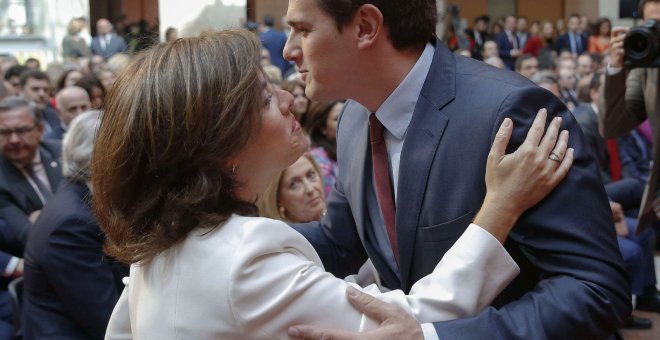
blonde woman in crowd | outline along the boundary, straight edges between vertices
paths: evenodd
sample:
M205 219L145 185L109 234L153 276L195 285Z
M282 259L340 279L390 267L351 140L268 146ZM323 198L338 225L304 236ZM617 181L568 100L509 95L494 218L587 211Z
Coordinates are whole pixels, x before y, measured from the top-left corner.
M258 204L260 216L276 219L290 223L303 223L320 220L325 212L325 197L323 185L323 177L315 160L309 153L305 153L294 163L281 172L270 184Z

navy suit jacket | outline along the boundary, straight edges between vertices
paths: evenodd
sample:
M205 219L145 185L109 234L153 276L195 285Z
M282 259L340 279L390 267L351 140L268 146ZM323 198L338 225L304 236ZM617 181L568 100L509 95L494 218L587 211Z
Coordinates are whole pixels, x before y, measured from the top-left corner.
M558 54L565 50L573 53L570 42L569 34L565 33L558 38L556 46ZM576 55L580 55L588 50L588 37L583 34L576 33L576 35L580 40L581 47L576 51Z
M496 43L498 47L499 55L508 70L513 70L514 66L515 59L511 55L511 50L514 49L514 45L510 42L506 32L502 31L496 37ZM515 33L513 33L513 39L517 40Z
M549 120L556 116L564 117L562 129L570 130L570 146L575 148L575 161L567 177L549 196L521 216L504 245L521 268L521 273L496 299L491 306L475 317L434 324L440 338L455 339L513 338L528 339L589 339L610 336L631 312L630 288L617 243L609 204L595 164L576 121L563 104L550 93L513 72L499 70L474 60L454 55L440 42L435 42L436 48L432 65L415 108L401 152L396 209L396 226L400 257L400 280L390 268L377 247L365 199L365 183L372 180L368 133L368 110L354 101L347 102L338 126L338 163L340 171L335 188L328 198L326 214L322 221L295 227L315 246L327 270L339 277L354 273L369 256L386 286L407 292L415 282L432 271L446 251L451 247L473 219L484 200L486 189L484 180L487 156L497 131L505 116L513 119L514 131L507 152L515 151L523 141L539 108L548 108Z
M10 161L0 156L0 217L9 225L9 230L0 232L0 243L8 246L4 249L17 257L22 257L29 229L32 225L28 218L32 212L43 209L43 205L36 192L18 168ZM48 177L51 188L56 189L62 177L61 170L61 143L57 141L42 141L39 148L43 165Z
M128 275L127 268L114 261L104 258L103 251L104 237L91 210L91 195L86 185L71 182L64 180L53 199L43 211L30 233L25 255L23 318L24 339L103 339L111 313L122 289L121 278Z
M284 59L283 54L283 49L285 45L287 40L287 36L284 32L273 29L270 29L260 33L260 38L262 42L263 47L269 51L272 64L280 69L284 75L288 69L289 63Z
M106 60L118 53L126 51L127 47L126 43L123 37L119 36L116 34L112 33L109 44L106 44L106 48L104 49L101 48L100 38L101 37L97 36L92 39L91 46L91 51L93 55L102 55Z

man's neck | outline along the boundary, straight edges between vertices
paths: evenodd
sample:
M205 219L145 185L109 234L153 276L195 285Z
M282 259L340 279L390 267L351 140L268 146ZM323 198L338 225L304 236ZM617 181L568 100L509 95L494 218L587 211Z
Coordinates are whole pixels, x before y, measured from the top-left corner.
M352 98L372 112L376 112L383 103L399 85L410 72L421 56L425 46L405 51L396 50L393 48L387 53L377 54L375 58L368 58L368 61L365 60L363 77L364 81L359 84L358 93L361 95Z

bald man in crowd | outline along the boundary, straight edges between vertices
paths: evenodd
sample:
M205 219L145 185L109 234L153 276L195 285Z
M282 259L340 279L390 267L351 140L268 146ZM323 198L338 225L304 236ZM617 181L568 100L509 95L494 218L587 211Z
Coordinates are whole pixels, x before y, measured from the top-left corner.
M69 86L71 87L66 87L59 91L56 97L58 115L62 124L59 129L55 129L49 133L44 135L43 139L49 139L62 140L68 128L69 123L77 116L81 113L91 109L91 102L88 93L83 88L76 86Z
M102 18L97 21L96 26L97 36L94 37L91 43L91 50L93 55L99 55L105 58L106 60L118 53L125 52L127 47L125 40L113 32L113 26L108 19Z

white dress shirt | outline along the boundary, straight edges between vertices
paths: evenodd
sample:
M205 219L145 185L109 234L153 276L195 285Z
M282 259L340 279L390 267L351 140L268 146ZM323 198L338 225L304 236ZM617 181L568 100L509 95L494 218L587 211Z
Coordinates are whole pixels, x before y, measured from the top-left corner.
M145 263L131 265L130 278L124 280L126 286L112 314L105 339L288 339L287 328L293 325L311 325L355 331L364 331L376 328L378 324L355 309L346 298L346 287L353 284L337 278L324 270L320 259L311 244L300 234L281 221L255 217L245 217L234 215L226 223L211 230L194 230L182 241ZM473 316L486 307L519 272L519 268L497 240L490 234L476 225L471 225L445 255L432 273L415 283L408 296L399 290L381 293L375 284L362 289L382 300L399 305L422 323Z

